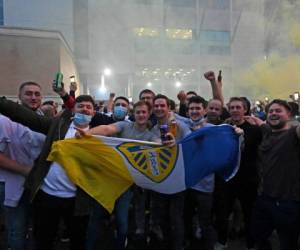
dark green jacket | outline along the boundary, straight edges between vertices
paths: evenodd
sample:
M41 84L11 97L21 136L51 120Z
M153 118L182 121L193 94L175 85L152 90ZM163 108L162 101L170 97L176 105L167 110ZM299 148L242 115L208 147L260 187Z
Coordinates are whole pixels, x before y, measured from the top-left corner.
M38 115L33 111L23 106L9 100L0 97L0 112L14 121L22 124L28 127L34 131L42 133L46 135L46 139L39 156L36 160L32 170L26 180L25 185L26 192L31 202L40 188L50 168L51 162L46 160L51 150L52 143L58 140L63 140L68 129L72 121L72 113L68 110L64 111L61 116L54 119ZM77 187L77 190L75 206L75 215L84 215L88 213L89 204L88 197L81 189Z

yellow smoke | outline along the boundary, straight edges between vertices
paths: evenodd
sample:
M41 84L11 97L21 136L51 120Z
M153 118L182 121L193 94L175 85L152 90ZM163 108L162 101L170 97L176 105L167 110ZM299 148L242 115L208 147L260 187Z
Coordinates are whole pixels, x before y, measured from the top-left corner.
M281 57L277 54L274 54L264 60L260 61L254 64L248 71L241 73L239 80L241 85L245 86L249 86L249 90L251 89L256 98L262 99L265 95L271 98L279 98L288 99L289 95L296 91L300 91L300 55L294 55L285 57Z
M271 30L270 34L276 34L272 39L270 49L268 57L263 59L263 55L251 66L242 72L237 77L236 82L238 82L239 90L244 94L249 95L255 98L263 99L263 97L288 99L290 94L296 91L300 91L300 9L300 0L298 0L292 3L287 1L282 1L277 14L276 18L271 20L266 27Z
M300 49L300 23L294 23L289 27L288 36L289 34L289 38L291 42L295 47L299 47Z

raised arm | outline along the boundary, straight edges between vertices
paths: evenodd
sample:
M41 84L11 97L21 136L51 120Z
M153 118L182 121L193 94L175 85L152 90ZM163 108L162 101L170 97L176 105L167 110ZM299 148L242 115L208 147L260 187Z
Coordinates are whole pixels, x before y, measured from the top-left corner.
M53 81L53 83L52 87L53 91L59 95L63 101L67 109L71 110L74 107L75 103L75 92L77 88L77 85L71 85L70 88L70 94L67 93L64 87L64 85L62 82L62 88L56 88L55 81Z
M82 129L77 128L76 127L77 131L75 135L78 139L79 138L87 136L96 135L111 136L116 135L119 131L119 129L113 124L109 124L111 125L103 125L97 126L87 131L82 130Z
M8 100L4 98L0 98L0 113L8 117L12 120L30 128L31 130L45 134L47 134L52 121L52 118L50 118L36 114L35 112L23 106L12 101Z
M221 77L219 80L216 79L215 74L213 71L209 71L205 73L204 72L204 77L210 82L212 90L212 93L213 99L217 99L221 101L223 107L224 105L224 99L222 91L222 81Z

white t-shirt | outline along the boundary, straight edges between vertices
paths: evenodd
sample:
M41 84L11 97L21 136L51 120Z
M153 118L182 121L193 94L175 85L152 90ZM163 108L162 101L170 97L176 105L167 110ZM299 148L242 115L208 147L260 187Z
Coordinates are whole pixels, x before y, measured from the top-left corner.
M67 175L65 171L57 162L53 162L50 167L49 171L47 175L44 179L43 185L41 186L41 190L42 190L46 193L57 197L66 198L70 198L75 197L77 188L76 187L71 181ZM75 136L76 131L74 123L71 123L67 132L65 136L65 139L70 138L74 138ZM88 126L87 128L83 130L89 130Z

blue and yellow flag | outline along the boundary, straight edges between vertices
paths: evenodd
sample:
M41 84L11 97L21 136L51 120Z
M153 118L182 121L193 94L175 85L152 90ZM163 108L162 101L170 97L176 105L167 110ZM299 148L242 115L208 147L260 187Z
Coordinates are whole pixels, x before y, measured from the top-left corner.
M52 147L48 160L57 162L62 166L73 183L82 189L101 204L110 212L113 211L115 200L134 183L142 188L149 189L162 193L169 194L180 192L195 185L203 178L212 173L219 173L226 179L233 177L237 171L240 159L240 139L235 133L233 128L228 125L215 126L205 127L192 133L182 140L178 142L176 146L170 148L154 143L142 141L135 141L128 139L96 136L80 139L68 139L55 142Z

